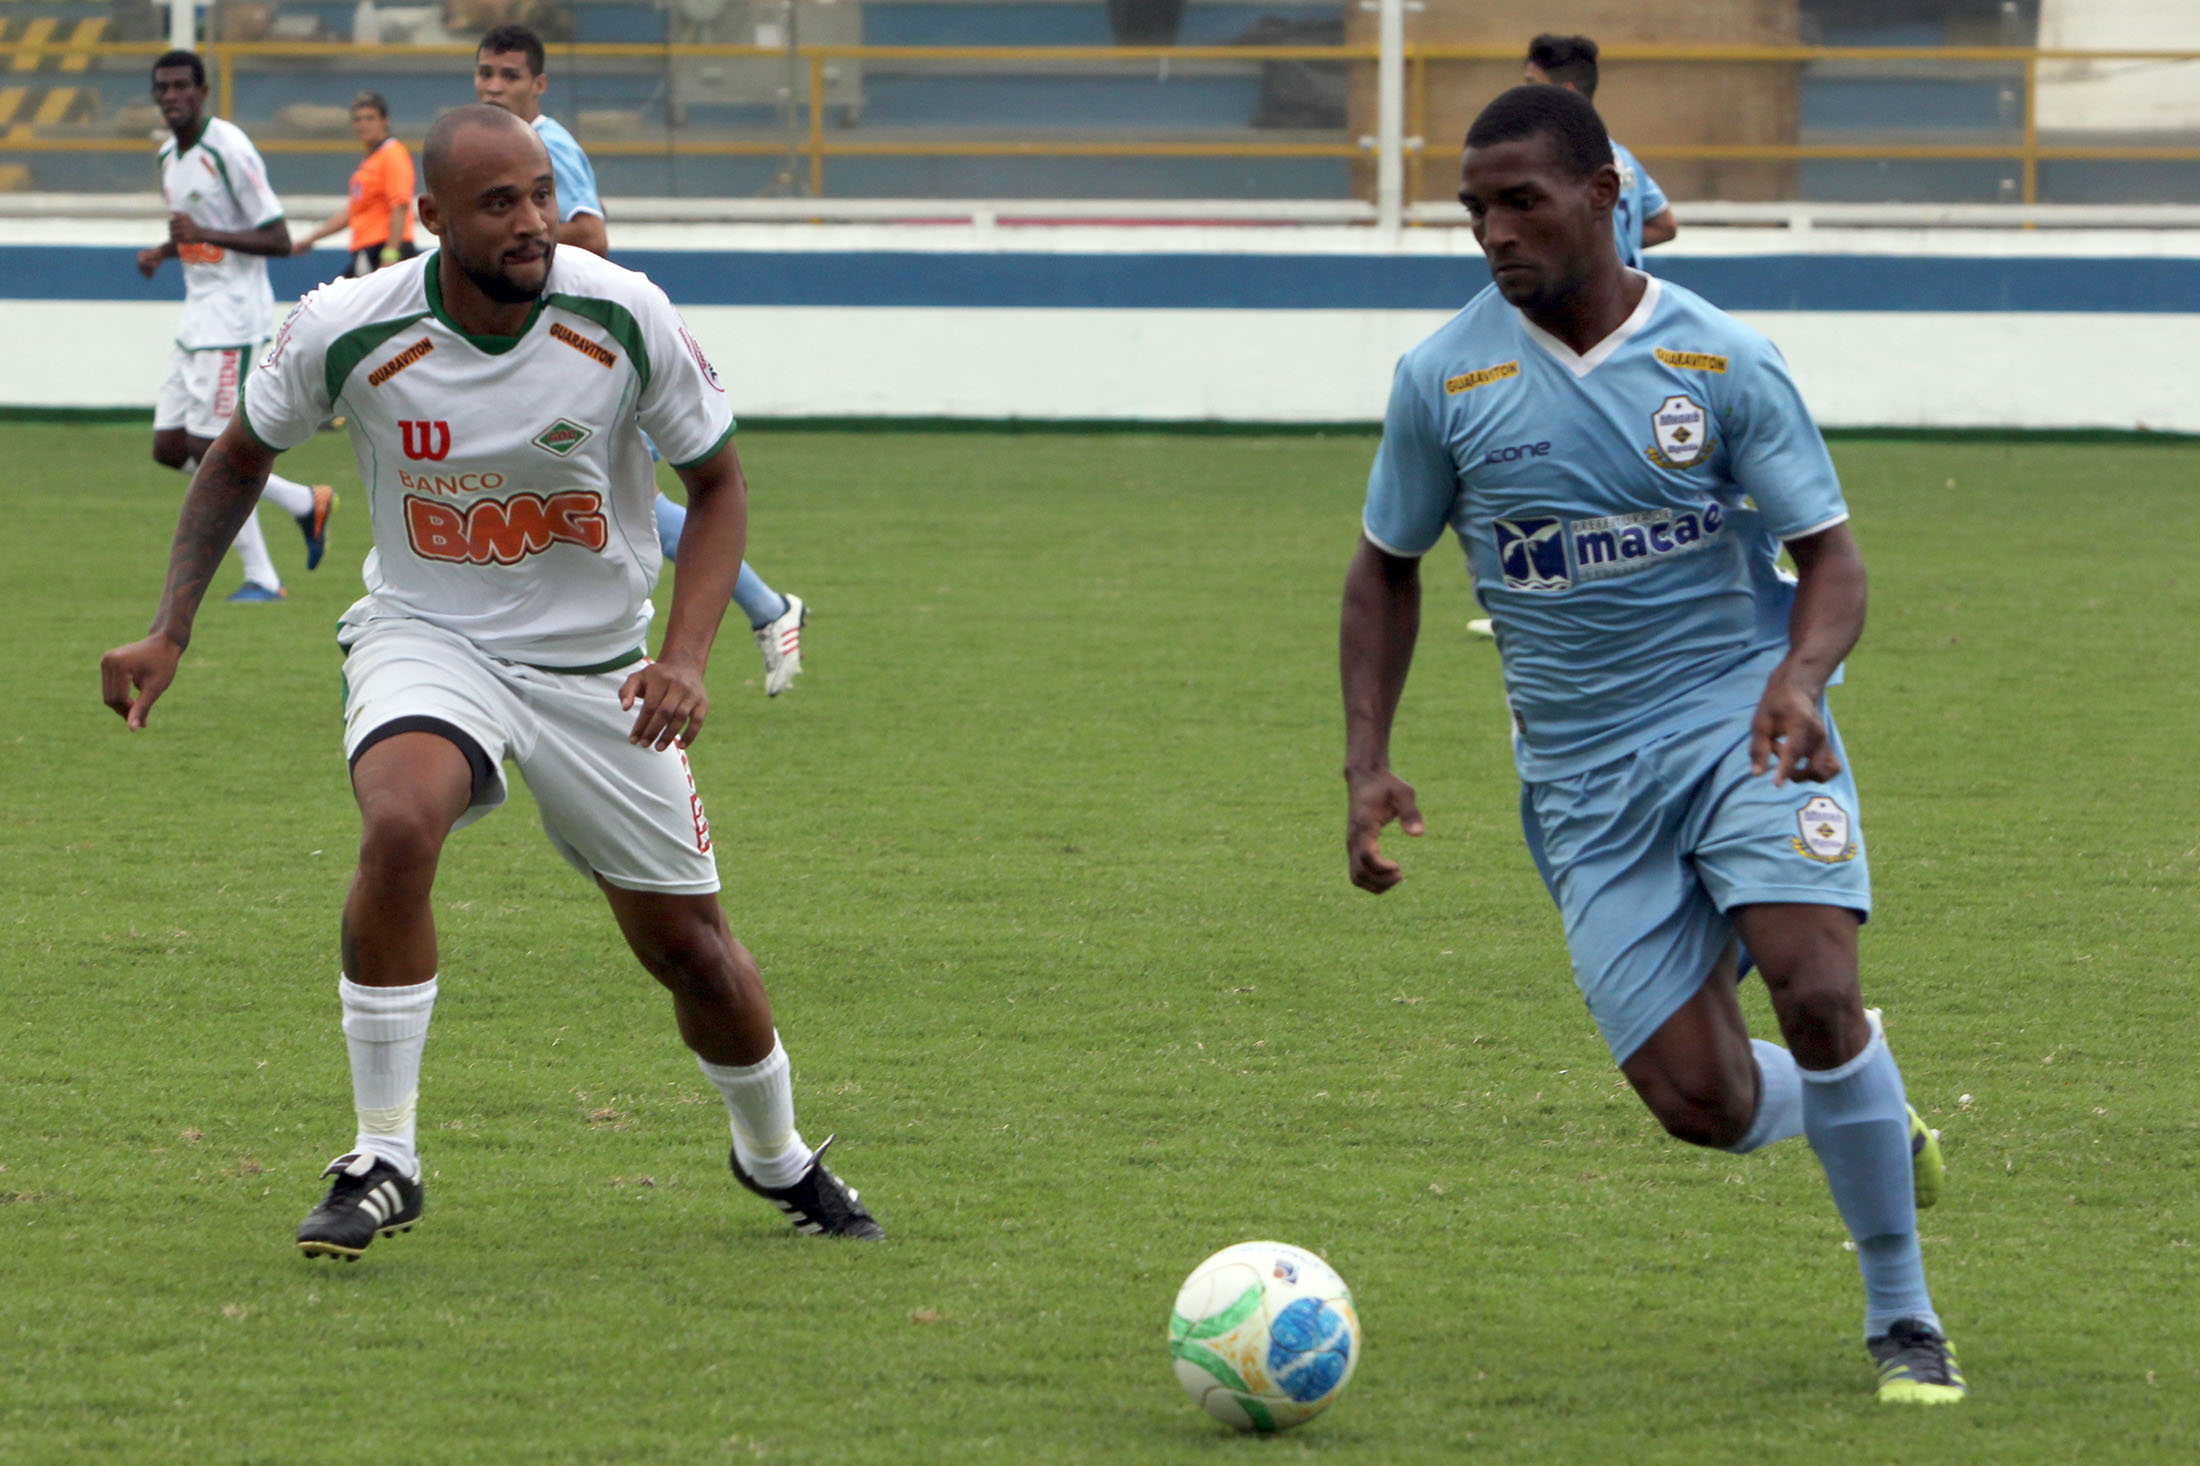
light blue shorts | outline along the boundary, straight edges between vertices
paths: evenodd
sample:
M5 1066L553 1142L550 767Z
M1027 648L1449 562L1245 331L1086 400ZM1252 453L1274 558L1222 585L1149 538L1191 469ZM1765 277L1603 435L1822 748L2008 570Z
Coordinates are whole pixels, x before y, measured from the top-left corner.
M1697 992L1734 933L1728 912L1753 903L1802 903L1845 907L1869 917L1870 883L1855 786L1829 713L1827 731L1844 771L1829 783L1775 783L1750 771L1748 709L1730 719L1667 736L1619 760L1570 777L1522 785L1522 818L1530 852L1561 913L1575 978L1615 1060L1623 1062Z

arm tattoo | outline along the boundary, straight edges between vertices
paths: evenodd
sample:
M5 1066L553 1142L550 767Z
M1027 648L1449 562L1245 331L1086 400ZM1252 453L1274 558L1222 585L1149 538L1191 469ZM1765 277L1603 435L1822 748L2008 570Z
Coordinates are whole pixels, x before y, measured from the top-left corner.
M166 585L149 634L162 634L182 648L188 645L195 615L213 574L245 520L252 513L268 476L265 463L255 469L236 463L219 440L206 453L188 489L173 543Z

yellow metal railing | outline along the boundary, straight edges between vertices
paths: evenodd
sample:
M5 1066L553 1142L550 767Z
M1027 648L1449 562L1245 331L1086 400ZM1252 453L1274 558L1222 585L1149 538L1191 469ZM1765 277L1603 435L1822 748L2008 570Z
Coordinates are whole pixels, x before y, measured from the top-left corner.
M826 129L828 69L837 63L1050 65L1308 62L1372 64L1380 58L1372 46L802 46L794 56L807 81L800 137L681 137L589 141L590 152L607 156L789 156L806 157L812 194L823 191L826 159L838 157L1044 157L1373 158L1376 143L1365 137L1265 141L1005 138L875 138L831 136ZM1826 160L2002 160L2022 164L2024 202L2037 202L2039 164L2051 161L2200 161L2200 145L2041 144L2038 125L2040 67L2048 63L2122 61L2164 64L2200 62L2200 51L2092 50L2007 47L1847 47L1637 44L1605 47L1606 63L1988 63L2022 71L2023 108L2019 140L1999 143L1748 143L1646 144L1635 151L1651 160L1782 162ZM359 49L343 43L209 42L199 49L214 74L217 113L233 115L239 61L470 59L475 52L464 45L393 45ZM1518 62L1517 46L1406 45L1407 193L1417 197L1424 158L1449 154L1449 141L1432 146L1427 136L1433 62ZM79 76L94 62L109 58L152 58L168 48L160 42L100 43L100 27L80 23L72 39L54 40L52 27L33 21L19 39L0 43L10 73L35 73L46 57L60 57L60 70ZM20 96L0 116L0 153L140 151L139 138L51 134L73 113L50 96L23 121ZM551 48L554 68L601 60L677 61L731 59L786 61L786 50L751 45L569 44ZM258 138L263 154L349 153L356 145L346 139Z

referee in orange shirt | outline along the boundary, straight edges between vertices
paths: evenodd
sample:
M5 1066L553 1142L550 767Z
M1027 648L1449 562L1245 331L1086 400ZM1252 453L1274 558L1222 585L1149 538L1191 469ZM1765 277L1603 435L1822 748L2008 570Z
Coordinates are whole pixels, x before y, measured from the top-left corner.
M363 277L378 268L415 256L412 213L416 186L414 163L407 149L390 134L387 102L380 94L365 90L357 95L351 107L351 125L367 156L351 178L348 207L293 243L293 254L304 254L318 241L349 225L351 257L346 274Z

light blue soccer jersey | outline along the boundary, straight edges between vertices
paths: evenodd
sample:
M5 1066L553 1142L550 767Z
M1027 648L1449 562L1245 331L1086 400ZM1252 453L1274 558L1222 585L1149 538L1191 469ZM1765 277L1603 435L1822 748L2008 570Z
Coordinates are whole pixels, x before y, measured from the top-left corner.
M1621 264L1641 269L1644 253L1643 224L1669 207L1669 202L1656 182L1630 151L1613 139L1611 145L1621 176L1622 189L1613 214L1613 226Z
M546 114L538 114L532 125L545 144L551 158L561 223L582 214L604 217L592 167L586 155L568 130Z
M1686 289L1647 276L1641 305L1613 335L1581 357L1508 305L1492 285L1400 360L1365 504L1365 534L1387 553L1417 558L1433 547L1448 524L1458 535L1499 640L1523 779L1561 778L1609 762L1662 734L1755 706L1772 666L1786 653L1793 584L1775 568L1781 541L1816 533L1848 517L1828 452L1775 347Z

